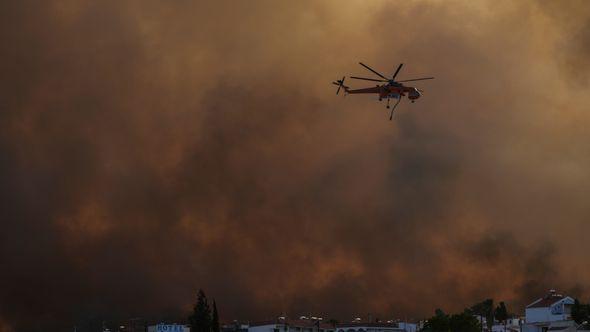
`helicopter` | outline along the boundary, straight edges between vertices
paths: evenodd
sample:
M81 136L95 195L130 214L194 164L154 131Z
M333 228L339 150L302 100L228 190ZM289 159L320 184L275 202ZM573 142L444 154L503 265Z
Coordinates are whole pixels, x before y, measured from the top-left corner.
M422 96L423 90L418 89L415 87L405 86L401 83L404 82L427 80L434 79L434 77L426 77L396 81L395 79L404 64L400 63L392 77L388 78L361 62L359 64L379 77L379 79L351 76L349 77L352 79L371 81L385 83L374 87L356 89L352 89L344 84L346 75L341 79L331 83L338 86L336 94L339 94L340 90L344 88L345 94L378 94L380 102L385 98L387 99L387 104L386 108L390 109L390 99L398 99L391 111L390 120L392 120L393 112L403 97L407 95L408 99L413 103Z

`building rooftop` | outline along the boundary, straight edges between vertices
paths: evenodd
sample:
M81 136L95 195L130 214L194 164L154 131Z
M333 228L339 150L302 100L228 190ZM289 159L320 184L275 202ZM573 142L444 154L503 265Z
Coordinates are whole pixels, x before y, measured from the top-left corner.
M555 292L555 290L550 290L550 291L547 295L543 297L538 299L532 303L527 306L526 308L537 308L548 307L564 298L564 296Z
M252 327L277 324L278 325L287 325L293 327L312 328L317 328L317 320L307 319L293 319L287 318L283 319L279 318L277 319L264 321L252 322L248 325ZM319 325L320 329L334 329L333 325L326 322L320 322Z
M394 322L390 323L386 322L351 322L349 323L343 323L337 324L338 329L339 328L350 327L386 327L395 328L399 325L398 324Z

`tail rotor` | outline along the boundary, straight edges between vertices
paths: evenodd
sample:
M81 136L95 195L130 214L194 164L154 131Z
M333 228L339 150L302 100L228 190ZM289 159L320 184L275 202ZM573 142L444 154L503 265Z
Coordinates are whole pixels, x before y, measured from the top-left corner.
M345 76L342 76L344 77L340 80L338 80L331 83L338 86L338 88L335 94L339 94L339 90L340 92L341 88L343 88L345 89L345 93L348 88L349 87L344 85Z

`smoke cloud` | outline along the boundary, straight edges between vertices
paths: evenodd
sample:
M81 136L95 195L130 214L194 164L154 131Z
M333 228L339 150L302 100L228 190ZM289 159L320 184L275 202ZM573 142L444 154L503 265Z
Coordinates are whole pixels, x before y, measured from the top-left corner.
M548 1L422 1L418 2L358 1L113 1L64 0L49 2L27 0L1 3L0 111L0 331L70 330L76 322L136 317L183 317L190 309L198 287L217 301L223 321L315 313L344 320L371 312L373 317L426 317L437 307L456 311L488 297L506 301L515 312L551 287L587 299L590 178L588 91L590 5L585 1L554 2ZM391 123L383 106L370 96L336 96L331 81L346 75L369 75L357 62L362 61L389 76L402 61L401 79L433 75L435 80L415 83L425 94L415 105L402 101ZM368 86L362 81L351 82L352 87Z

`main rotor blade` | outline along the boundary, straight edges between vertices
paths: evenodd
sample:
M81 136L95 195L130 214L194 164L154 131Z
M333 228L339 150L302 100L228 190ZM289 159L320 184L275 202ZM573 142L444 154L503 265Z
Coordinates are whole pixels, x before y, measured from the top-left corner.
M392 80L395 80L395 78L401 69L403 65L403 63L400 63L400 64L392 77Z
M377 72L371 68L361 62L358 63L375 74L380 77L386 80L390 80L388 78Z
M426 77L424 78L419 78L415 79L401 80L396 82L407 82L412 81L425 80L434 79L434 77Z
M351 79L365 80L369 81L382 82L387 82L389 81L376 79L366 78L360 77L350 76Z

